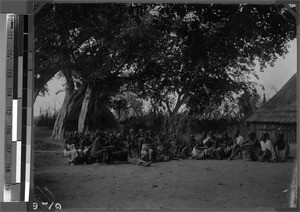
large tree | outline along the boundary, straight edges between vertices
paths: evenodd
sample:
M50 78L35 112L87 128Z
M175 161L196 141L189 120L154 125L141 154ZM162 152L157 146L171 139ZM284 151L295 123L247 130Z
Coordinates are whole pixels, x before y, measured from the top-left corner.
M129 62L135 41L141 37L138 28L139 21L137 10L129 4L87 4L77 5L51 4L43 8L36 24L36 79L36 95L40 90L44 88L45 83L55 75L59 71L72 74L67 81L67 92L62 108L74 108L73 104L78 103L72 100L72 96L81 94L80 98L82 106L79 117L78 129L82 131L88 128L89 119L95 116L93 108L98 108L98 104L108 104L110 97L117 93L126 77L123 77L124 68ZM59 138L63 136L63 127L70 112L66 113L62 111L63 115L59 114L54 129L52 137ZM79 81L82 85L79 93L72 88L74 80Z
M168 111L170 115L178 113L181 106L185 104L191 113L199 113L209 106L208 102L221 103L224 98L232 93L254 88L247 77L248 74L255 74L254 70L255 62L258 61L262 69L268 64L273 64L277 57L286 54L288 47L288 42L296 37L295 18L282 6L278 4L261 6L245 4L236 5L168 4L88 4L76 5L50 4L42 10L43 17L38 19L36 31L36 84L39 90L49 78L59 71L67 71L71 73L71 79L82 82L81 94L82 104L79 128L84 131L88 119L93 117L93 113L88 109L97 108L97 104L109 102L111 96L115 95L125 83L129 89L139 94L141 98L150 99L154 105L164 106ZM68 98L64 103L69 104L72 98Z
M258 61L262 72L267 64L273 65L278 56L282 56L288 52L288 43L296 37L296 24L295 17L283 6L279 4L269 5L252 5L248 4L232 5L220 5L216 4L206 5L201 4L193 5L166 4L157 7L152 11L153 17L148 25L156 39L153 43L156 51L146 57L141 56L136 62L136 71L131 74L137 76L130 87L145 98L150 98L167 109L170 115L177 113L183 104L193 113L200 113L210 106L209 101L220 105L224 99L233 92L237 93L243 90L254 90L254 86L249 79L250 73L257 77L254 68Z

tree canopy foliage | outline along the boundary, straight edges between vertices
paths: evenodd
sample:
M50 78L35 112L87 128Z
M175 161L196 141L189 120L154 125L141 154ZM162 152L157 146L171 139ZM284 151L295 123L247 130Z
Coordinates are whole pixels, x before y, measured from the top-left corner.
M251 74L257 76L254 70L257 60L262 71L267 64L273 65L278 56L282 56L288 52L288 42L294 39L296 35L295 19L282 5L248 5L244 4L236 5L188 5L180 5L174 4L160 6L153 9L153 25L149 24L149 28L157 28L164 34L153 41L153 45L157 45L158 51L147 57L138 58L136 71L132 74L138 76L133 86L140 94L150 98L167 108L170 114L177 113L180 106L185 103L191 112L202 113L211 101L219 105L226 95L231 95L240 91L253 90L254 86L247 77Z
M154 104L166 108L169 114L176 114L183 104L192 113L201 113L209 106L208 102L219 104L227 97L243 90L253 90L254 86L247 77L251 74L256 75L254 68L257 61L263 71L267 64L273 65L278 56L284 56L288 51L288 42L296 38L296 21L293 15L281 4L263 5L239 4L240 5L204 4L55 4L48 4L36 17L36 85L42 85L48 78L42 76L64 70L71 70L73 78L79 80L84 84L92 85L98 93L97 98L101 96L103 101L109 101L110 97L119 92L122 87L137 94L144 99L150 99Z

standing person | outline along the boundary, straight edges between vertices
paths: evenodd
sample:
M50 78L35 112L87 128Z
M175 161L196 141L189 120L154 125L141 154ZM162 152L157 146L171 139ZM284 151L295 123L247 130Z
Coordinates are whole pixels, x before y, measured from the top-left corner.
M270 162L275 162L276 158L275 152L274 149L272 142L272 141L269 140L269 134L267 133L263 133L260 144L261 144L261 148L260 157L261 155L260 161L267 162L272 161Z
M274 148L278 161L285 161L288 157L290 148L288 143L285 139L284 141L284 134L279 132L279 129L278 132L276 134L276 140L274 146Z

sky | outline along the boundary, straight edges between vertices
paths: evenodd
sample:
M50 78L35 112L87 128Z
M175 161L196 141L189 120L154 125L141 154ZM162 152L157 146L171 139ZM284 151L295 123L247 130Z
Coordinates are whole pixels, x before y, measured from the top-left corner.
M259 77L258 81L254 76L252 80L259 84L264 86L265 90L264 92L260 86L257 86L258 93L262 96L265 92L265 95L267 100L271 98L276 92L280 90L283 86L297 71L297 43L296 39L290 43L289 53L283 58L282 57L278 58L273 67L268 66L264 72L259 72L259 66L255 67ZM59 78L55 76L53 79L48 82L49 94L47 94L43 97L37 96L34 106L34 115L38 117L40 110L48 110L52 111L55 110L59 110L62 104L64 97L64 92L56 93L59 91L64 89L64 85L65 81L64 78Z

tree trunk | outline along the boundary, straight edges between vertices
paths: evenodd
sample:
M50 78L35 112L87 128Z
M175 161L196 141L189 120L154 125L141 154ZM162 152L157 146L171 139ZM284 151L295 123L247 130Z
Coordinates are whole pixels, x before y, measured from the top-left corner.
M62 106L56 118L52 134L51 138L56 139L62 139L64 136L65 129L65 125L69 109L70 108L74 105L71 104L72 95L74 95L70 92L66 92Z
M67 119L75 105L84 94L85 90L85 86L82 86L80 90L76 91L74 88L74 83L70 72L65 71L63 73L65 77L67 82L66 84L66 88L65 97L61 108L56 119L51 137L53 139L63 139L64 137L65 128Z
M89 106L91 98L92 91L92 87L89 85L86 90L84 98L82 104L81 110L79 115L78 124L78 130L79 132L83 132L83 131L87 130L87 124L88 126L87 119L87 115L89 108Z

